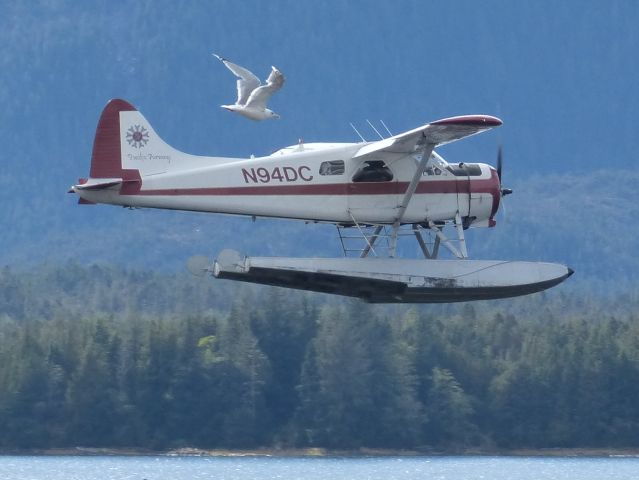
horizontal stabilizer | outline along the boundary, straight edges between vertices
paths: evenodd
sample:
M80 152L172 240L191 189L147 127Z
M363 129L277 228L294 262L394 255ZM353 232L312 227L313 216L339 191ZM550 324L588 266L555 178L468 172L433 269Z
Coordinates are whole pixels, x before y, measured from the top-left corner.
M121 185L123 183L123 179L119 178L99 178L95 179L90 179L73 187L74 190L100 190L109 188Z
M246 257L233 250L223 250L215 261L213 271L215 277L262 284L356 297L371 303L442 303L503 298L525 295L547 289L560 283L574 272L564 265L536 262L469 260L419 260L376 258L295 258L273 257Z
M415 152L429 144L435 147L449 143L493 128L502 125L502 121L496 117L485 115L466 115L438 120L412 130L364 146L355 154L354 158L363 157L373 154L377 158L384 154L394 155L401 154L407 155Z

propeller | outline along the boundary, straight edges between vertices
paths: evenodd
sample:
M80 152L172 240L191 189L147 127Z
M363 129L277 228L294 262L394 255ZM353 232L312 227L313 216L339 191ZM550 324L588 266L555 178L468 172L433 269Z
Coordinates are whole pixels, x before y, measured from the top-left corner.
M198 277L202 277L206 275L212 273L212 267L211 262L208 257L201 255L196 255L188 259L187 264L187 268L191 274Z
M500 182L500 187L502 184L502 177L503 155L503 149L500 144L498 151L497 160L497 169L496 167L498 177ZM503 197L512 193L513 193L513 190L509 188L501 188L501 196Z

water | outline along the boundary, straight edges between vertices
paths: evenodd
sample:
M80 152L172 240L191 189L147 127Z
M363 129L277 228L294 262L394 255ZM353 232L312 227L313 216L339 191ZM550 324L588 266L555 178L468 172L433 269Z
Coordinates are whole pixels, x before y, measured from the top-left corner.
M639 458L561 458L539 457L381 457L361 458L221 457L203 457L28 457L0 456L0 480L179 480L202 479L229 480L509 480L596 480L609 479L622 480L639 478Z

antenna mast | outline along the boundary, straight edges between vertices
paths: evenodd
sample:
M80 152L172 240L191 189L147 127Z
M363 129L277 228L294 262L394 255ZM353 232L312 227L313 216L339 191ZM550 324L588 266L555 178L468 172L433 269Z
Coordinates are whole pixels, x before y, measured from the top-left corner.
M383 120L380 119L380 122L384 127L390 136L392 137L393 135L389 129L386 125Z
M384 140L384 138L380 133L368 119L366 121L369 125L377 134L380 138L380 139Z
M349 123L350 125L363 142L367 142L366 141L364 138L356 128L353 124L354 123Z

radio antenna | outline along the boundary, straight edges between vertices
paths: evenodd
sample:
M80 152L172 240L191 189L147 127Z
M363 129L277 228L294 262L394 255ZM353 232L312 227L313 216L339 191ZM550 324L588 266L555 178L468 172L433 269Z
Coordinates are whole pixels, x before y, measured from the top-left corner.
M393 136L391 132L384 122L384 121L380 119L380 122L384 127L388 133L391 137Z
M377 134L380 138L380 139L384 140L384 138L380 133L368 119L366 121L369 125Z
M349 123L352 128L355 132L360 138L363 142L367 142L366 141L364 138L356 128L353 124L354 123Z

